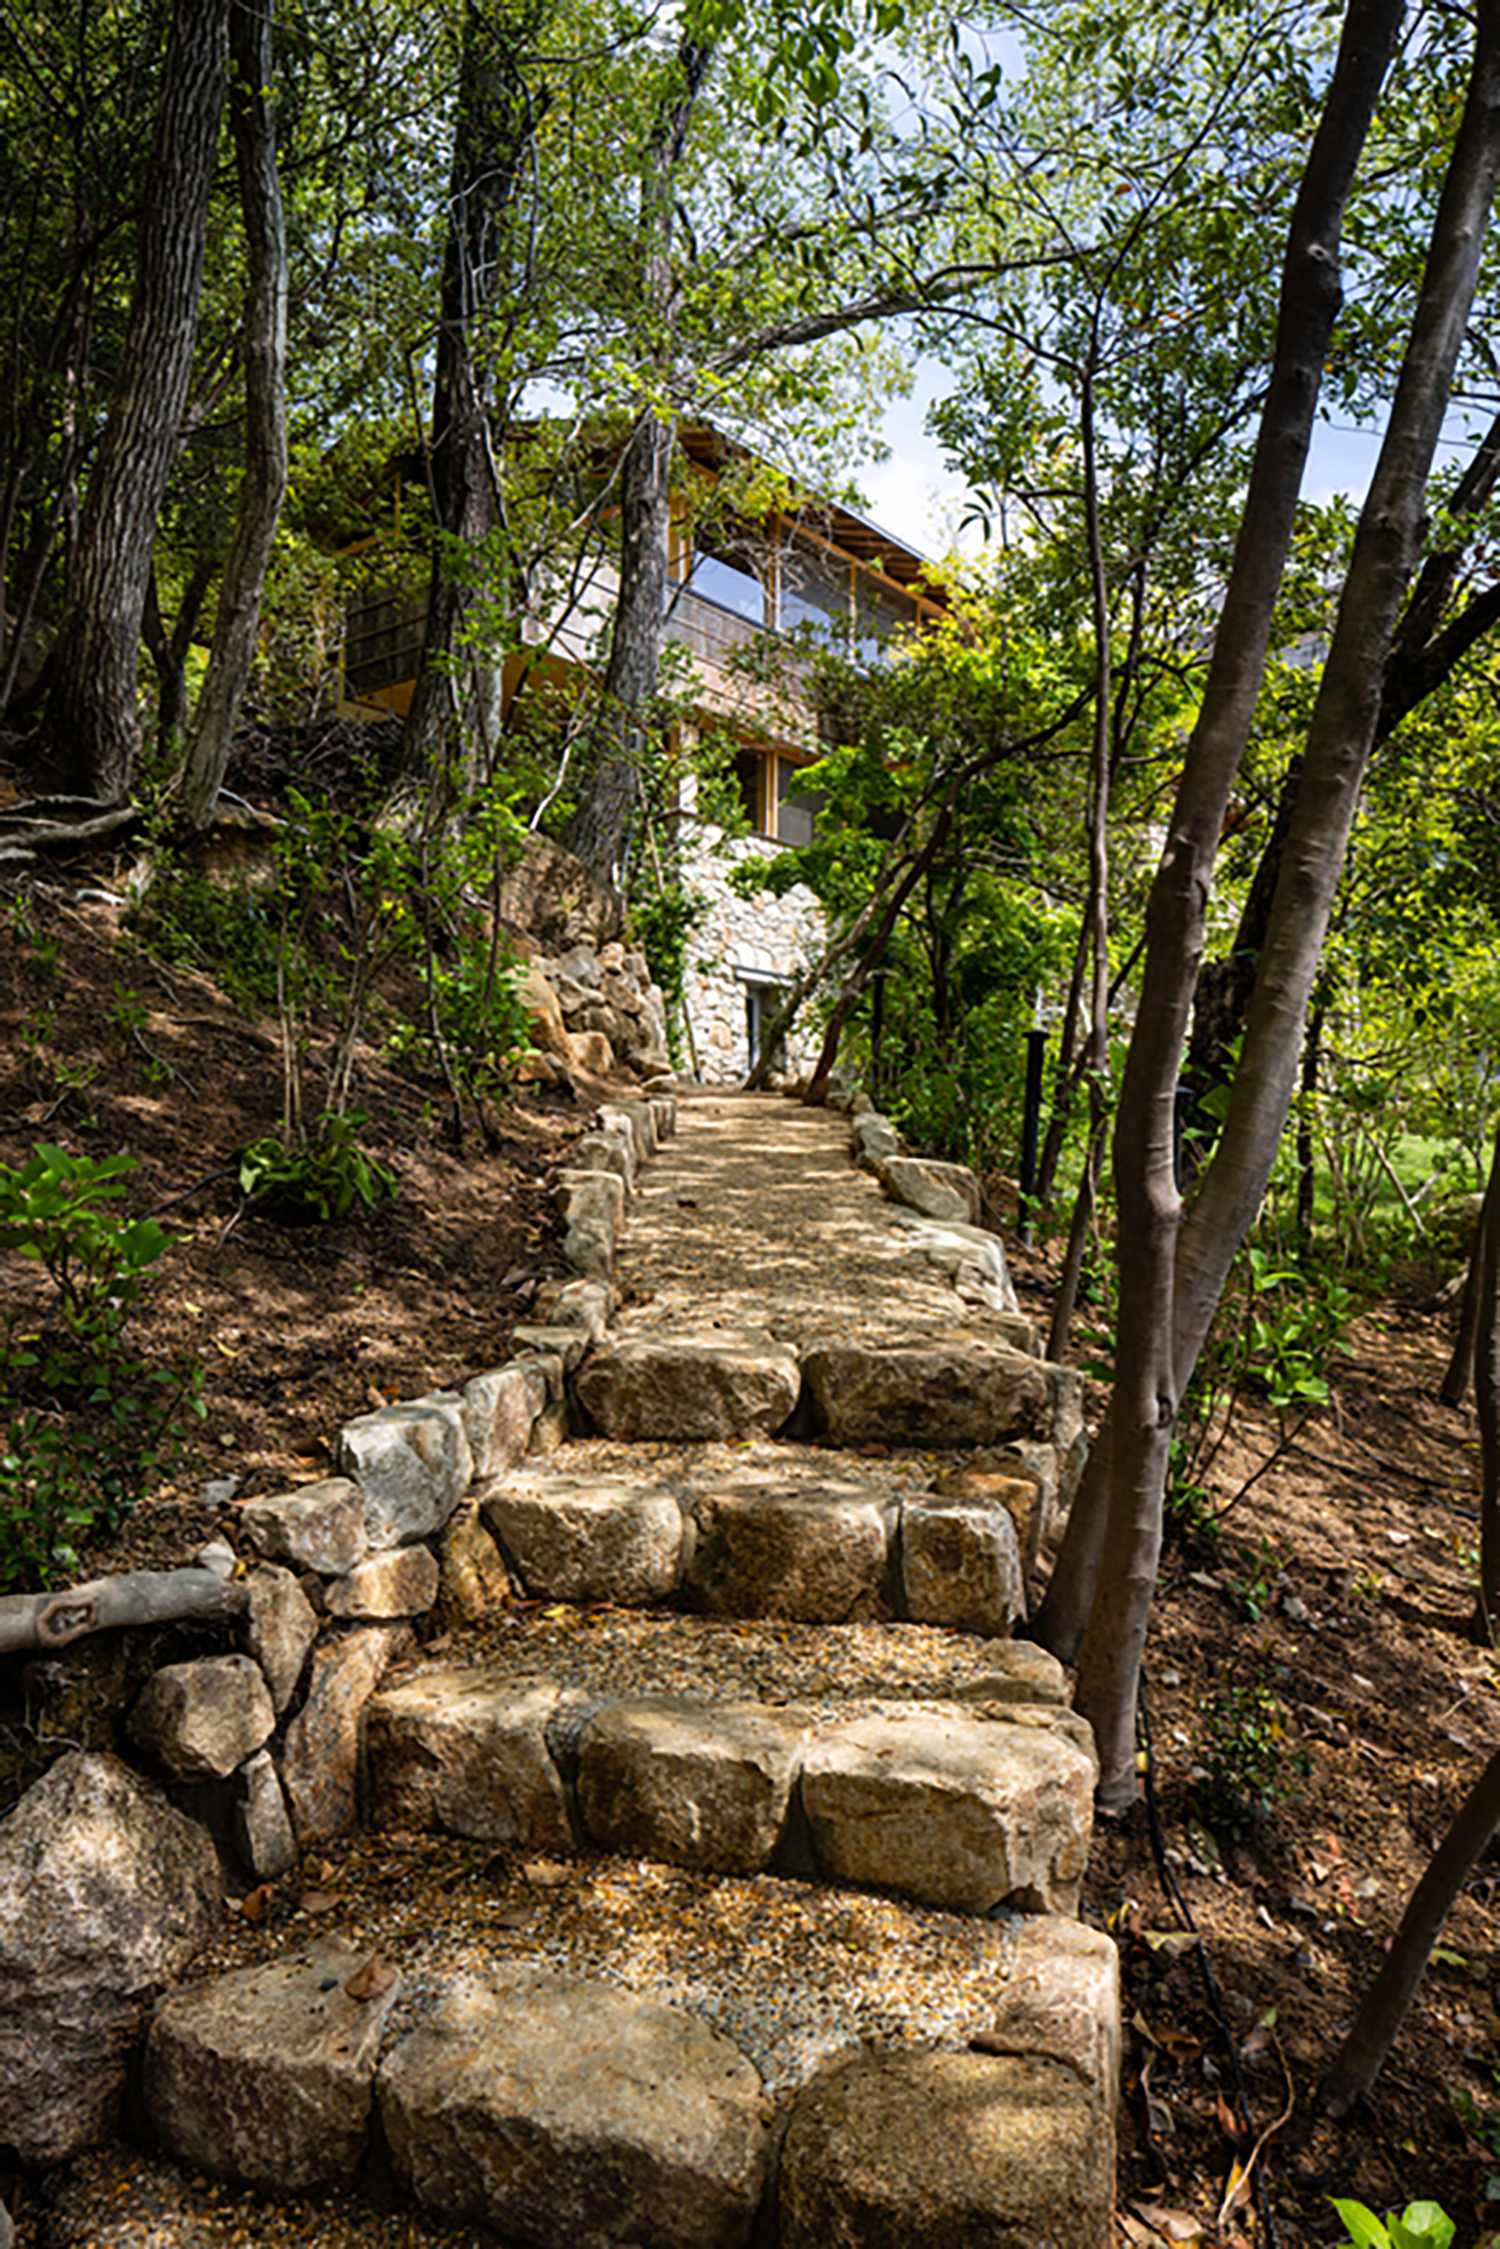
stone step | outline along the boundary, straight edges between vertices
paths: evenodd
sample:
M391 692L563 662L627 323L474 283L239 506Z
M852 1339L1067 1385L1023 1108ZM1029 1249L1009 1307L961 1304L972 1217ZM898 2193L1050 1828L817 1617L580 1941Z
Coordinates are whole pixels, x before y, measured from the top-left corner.
M426 1870L448 1884L442 1931L404 1928L394 1897L371 1901L341 1934L296 1944L269 1934L257 1961L173 1991L154 2014L143 2071L145 2107L165 2151L209 2177L274 2197L301 2183L344 2192L368 2178L379 2146L394 2193L420 2209L547 2249L744 2249L779 2225L780 2249L883 2240L911 2249L1103 2249L1111 2239L1113 2120L1118 2075L1119 2005L1115 1949L1103 1935L1046 1915L970 1921L870 1898L832 1899L797 1886L670 1875L654 1890L624 1861L576 1869L529 1926L492 1898L494 1875L455 1861ZM119 2249L144 2249L155 2233L130 2233L131 2203L117 2196L102 2214ZM159 2225L171 2192L156 2178L145 2223Z
M1052 1365L1000 1335L937 1327L870 1339L812 1343L799 1355L790 1342L761 1329L707 1326L695 1329L643 1324L625 1327L596 1347L574 1379L575 1397L598 1434L618 1440L690 1443L760 1438L789 1429L851 1447L873 1443L942 1449L989 1446L1016 1439L1050 1442L1065 1455L1082 1434L1083 1379L1076 1371ZM1018 1339L1032 1336L1028 1322L1012 1323Z
M642 1607L671 1602L712 1616L785 1617L818 1624L900 1616L970 1632L1006 1637L1025 1613L1027 1576L1055 1512L1057 1483L1046 1448L1029 1444L948 1470L924 1455L877 1460L810 1445L765 1442L667 1450L582 1442L516 1467L477 1490L481 1514L528 1598Z
M789 1661L774 1700L722 1691L713 1632L698 1635L695 1669L666 1692L613 1691L607 1676L564 1684L531 1668L422 1664L367 1705L364 1738L370 1823L385 1830L442 1832L528 1852L561 1855L593 1849L723 1874L805 1876L883 1889L954 1912L982 1914L1002 1908L1072 1914L1087 1856L1096 1770L1089 1728L1063 1704L1058 1667L1041 1651L1016 1642L990 1644L991 1667L924 1696L819 1691L814 1672ZM732 1669L732 1628L721 1628L718 1650Z

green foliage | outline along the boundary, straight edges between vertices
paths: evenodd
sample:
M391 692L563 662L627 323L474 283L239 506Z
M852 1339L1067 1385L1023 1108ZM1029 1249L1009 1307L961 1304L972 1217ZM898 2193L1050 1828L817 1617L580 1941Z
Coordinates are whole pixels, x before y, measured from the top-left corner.
M135 1168L131 1159L119 1155L97 1161L72 1155L57 1145L42 1142L19 1171L0 1165L0 1244L44 1266L59 1290L67 1347L74 1352L104 1354L112 1349L151 1268L172 1239L153 1219L123 1221L102 1206L124 1195L124 1176ZM48 1366L43 1378L56 1379Z
M1285 1709L1273 1690L1262 1681L1232 1681L1209 1699L1199 1757L1204 1773L1194 1786L1203 1820L1219 1834L1237 1838L1278 1805L1296 1799L1298 1779L1309 1770L1306 1752L1289 1746Z
M664 882L652 897L635 899L631 912L637 936L645 950L652 977L661 990L666 1004L668 1048L674 1070L684 1065L683 1002L690 939L707 917L710 902L703 894L677 882Z
M95 1162L43 1142L19 1170L0 1166L0 1245L44 1267L58 1290L58 1322L26 1333L14 1312L7 1318L0 1344L0 1381L12 1405L0 1433L0 1590L46 1588L77 1572L79 1549L103 1531L117 1529L155 1479L170 1470L182 1451L185 1413L201 1413L200 1370L188 1364L155 1368L126 1350L123 1336L128 1314L172 1238L153 1219L126 1220L107 1207L122 1195L131 1160L118 1156Z
M355 1110L341 1117L324 1115L310 1140L292 1145L278 1135L265 1136L242 1147L235 1157L242 1192L263 1214L292 1224L327 1223L346 1218L357 1205L368 1211L397 1194L397 1174L360 1146L358 1134L370 1122L366 1112Z
M211 975L235 1006L249 1016L275 1006L281 941L281 916L277 891L270 883L218 882L181 864L164 852L158 855L156 878L127 921L148 952L170 964L188 966Z
M1448 2249L1457 2228L1437 2204L1429 2201L1411 2202L1400 2216L1389 2211L1383 2223L1367 2206L1357 2201L1330 2197L1331 2202L1345 2228L1344 2249Z

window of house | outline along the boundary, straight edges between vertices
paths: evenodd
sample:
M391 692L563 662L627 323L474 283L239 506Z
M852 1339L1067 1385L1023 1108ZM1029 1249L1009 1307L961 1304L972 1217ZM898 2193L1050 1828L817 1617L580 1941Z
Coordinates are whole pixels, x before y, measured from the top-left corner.
M877 664L882 661L892 637L898 632L915 624L918 616L917 604L910 595L860 571L856 585L856 618L854 638L854 661L861 665Z
M775 759L777 800L775 833L779 841L796 848L803 848L812 843L817 815L825 801L823 793L799 786L800 770L787 759L779 757Z
M778 624L785 633L812 626L834 648L846 647L849 623L849 562L807 542L789 538L780 553Z
M799 788L800 768L789 759L769 750L744 748L735 755L734 770L739 803L753 832L801 849L812 841L817 815L825 800L820 792Z
M767 591L754 556L746 546L698 533L694 540L688 584L692 592L760 627L769 621Z

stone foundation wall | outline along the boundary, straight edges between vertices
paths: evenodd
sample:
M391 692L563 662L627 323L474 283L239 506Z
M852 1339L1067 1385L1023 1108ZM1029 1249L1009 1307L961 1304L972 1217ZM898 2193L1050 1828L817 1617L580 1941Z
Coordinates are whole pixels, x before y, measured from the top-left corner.
M750 1069L748 1002L752 991L785 986L817 957L826 941L821 907L809 888L799 884L779 900L766 892L745 900L730 887L730 870L752 859L770 860L781 847L763 836L726 839L718 828L707 827L690 836L683 871L685 884L711 899L709 916L691 938L685 993L700 1077L707 1084L740 1082ZM787 1043L786 1069L794 1074L812 1067L822 1040L815 1020L810 1016L796 1025Z

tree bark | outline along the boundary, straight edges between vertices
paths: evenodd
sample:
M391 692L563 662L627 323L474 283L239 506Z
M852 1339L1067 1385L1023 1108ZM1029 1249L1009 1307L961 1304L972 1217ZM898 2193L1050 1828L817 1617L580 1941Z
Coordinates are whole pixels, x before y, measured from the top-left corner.
M1335 2117L1343 2117L1370 2090L1401 2028L1449 1909L1500 1823L1500 1754L1497 1750L1465 1800L1413 1892L1392 1945L1374 1981L1361 2002L1354 2021L1321 2090L1322 2106Z
M26 1650L51 1650L98 1631L153 1624L187 1617L220 1619L241 1614L248 1605L248 1589L204 1568L186 1567L168 1572L134 1572L95 1581L54 1594L13 1595L0 1598L0 1654Z
M199 832L211 824L255 650L264 584L288 478L286 379L289 253L279 183L271 91L273 72L272 0L230 0L230 47L233 69L229 108L249 265L245 319L246 463L237 516L221 583L214 640L176 791L183 826Z
M594 757L582 800L563 832L562 843L613 891L621 890L626 845L637 797L646 732L645 715L657 687L665 617L670 521L670 473L676 423L652 406L637 418L626 447L620 482L620 582L607 665L601 691Z
M1179 1212L1170 1169L1170 1098L1186 991L1164 975L1153 993L1150 952L1141 1010L1149 1101L1122 1102L1116 1142L1122 1280L1117 1365L1113 1500L1079 1668L1076 1703L1094 1723L1101 1754L1101 1800L1108 1809L1134 1799L1134 1698L1160 1544L1162 1498L1172 1424L1240 1244L1262 1200L1294 1091L1307 1006L1380 713L1385 666L1425 532L1425 491L1465 332L1500 166L1500 0L1481 0L1465 107L1438 207L1423 283L1387 431L1361 517L1306 745L1304 768L1223 1135L1171 1255ZM1146 1266L1150 1290L1138 1307L1126 1303L1125 1273L1132 1253ZM1195 973L1202 932L1201 904L1188 925L1176 924ZM1175 1012L1177 1050L1165 1052L1156 1004ZM1136 1145L1148 1151L1144 1168L1129 1155Z
M465 13L458 116L453 153L434 383L429 473L436 542L432 560L421 665L402 732L400 778L439 777L456 766L456 793L462 794L491 768L499 726L498 679L490 653L470 646L470 621L483 597L476 558L501 522L496 465L494 338L488 334L508 272L504 254L507 224L528 149L548 105L545 91L533 93L524 68L543 15L533 0L498 9L470 0Z
M119 379L85 495L76 560L56 641L43 736L60 789L116 805L128 797L137 733L136 700L141 622L160 506L176 448L197 331L209 199L225 89L228 0L175 0L139 231L136 275Z
M1103 1734L1102 1794L1112 1804L1134 1795L1134 1690L1160 1550L1162 1490L1178 1398L1174 1349L1174 1261L1180 1213L1173 1158L1175 1088L1203 940L1212 869L1228 796L1253 719L1331 332L1341 298L1337 261L1344 207L1403 14L1401 0L1350 0L1334 73L1293 214L1282 280L1273 366L1235 555L1198 721L1180 781L1169 837L1149 900L1142 995L1123 1077L1114 1141L1119 1279L1116 1370L1109 1443L1097 1447L1082 1482L1038 1623L1039 1636L1068 1660L1078 1653L1088 1627L1083 1703Z

